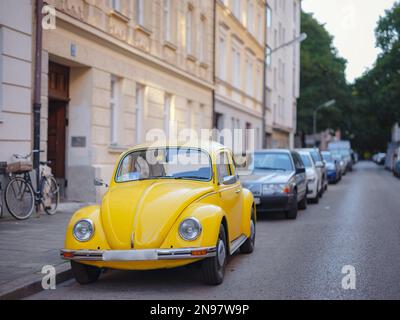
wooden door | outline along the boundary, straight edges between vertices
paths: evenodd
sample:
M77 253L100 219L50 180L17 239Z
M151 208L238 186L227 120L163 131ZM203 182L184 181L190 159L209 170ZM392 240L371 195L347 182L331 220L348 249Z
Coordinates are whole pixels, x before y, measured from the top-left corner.
M65 152L66 130L66 102L54 100L50 100L49 105L48 132L48 159L51 163L52 172L56 178L65 179Z

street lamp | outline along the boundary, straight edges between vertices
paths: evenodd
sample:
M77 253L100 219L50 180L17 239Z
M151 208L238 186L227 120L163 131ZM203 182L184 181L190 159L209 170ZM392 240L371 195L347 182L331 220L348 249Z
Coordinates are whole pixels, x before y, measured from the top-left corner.
M301 33L299 37L296 38L291 41L284 44L272 50L270 50L269 55L271 55L277 51L278 51L284 48L292 45L298 43L300 43L306 40L308 36L307 35L306 33Z
M263 97L263 114L262 131L263 135L262 136L262 140L263 148L266 148L266 106L267 108L266 103L267 99L266 95L267 81L267 61L271 58L272 54L282 49L297 43L301 43L307 39L307 34L305 33L301 33L300 36L295 38L289 42L286 43L272 50L269 50L269 46L265 45L265 55L264 64Z
M330 107L336 104L336 100L333 99L333 100L328 101L321 105L316 108L313 113L313 127L314 143L316 145L317 124L317 114L319 110Z

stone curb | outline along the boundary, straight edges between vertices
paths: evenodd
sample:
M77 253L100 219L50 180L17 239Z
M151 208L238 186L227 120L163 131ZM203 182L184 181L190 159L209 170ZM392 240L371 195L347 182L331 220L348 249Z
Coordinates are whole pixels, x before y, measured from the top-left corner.
M41 283L43 274L39 273L25 276L4 285L0 286L0 300L20 300L40 292L44 290ZM60 285L59 284L69 280L73 277L69 262L63 264L56 266L56 285Z

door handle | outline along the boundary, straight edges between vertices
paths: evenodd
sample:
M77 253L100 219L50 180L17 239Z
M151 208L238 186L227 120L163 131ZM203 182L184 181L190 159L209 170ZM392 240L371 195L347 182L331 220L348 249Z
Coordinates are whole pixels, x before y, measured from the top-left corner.
M238 189L234 192L238 194L239 193L243 190L242 189Z

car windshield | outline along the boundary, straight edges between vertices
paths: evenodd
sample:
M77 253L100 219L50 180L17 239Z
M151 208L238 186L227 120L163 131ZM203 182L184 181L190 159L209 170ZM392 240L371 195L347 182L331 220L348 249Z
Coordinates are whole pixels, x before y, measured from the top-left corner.
M250 170L270 170L289 171L293 170L292 162L289 154L283 153L256 153L253 160L250 165Z
M322 153L322 156L325 161L329 163L330 163L334 162L334 160L331 153Z
M311 151L310 153L315 163L316 162L322 161L321 160L319 153L316 151Z
M306 154L300 154L300 155L305 167L308 168L312 168L312 161L310 157Z
M342 160L342 156L340 154L334 153L333 155L332 153L332 158L335 160L341 161Z
M205 152L197 149L189 148L168 148L151 148L135 151L128 154L122 159L119 165L116 176L116 182L123 182L154 179L172 179L195 180L207 181L211 180L212 174L212 169L209 155Z

